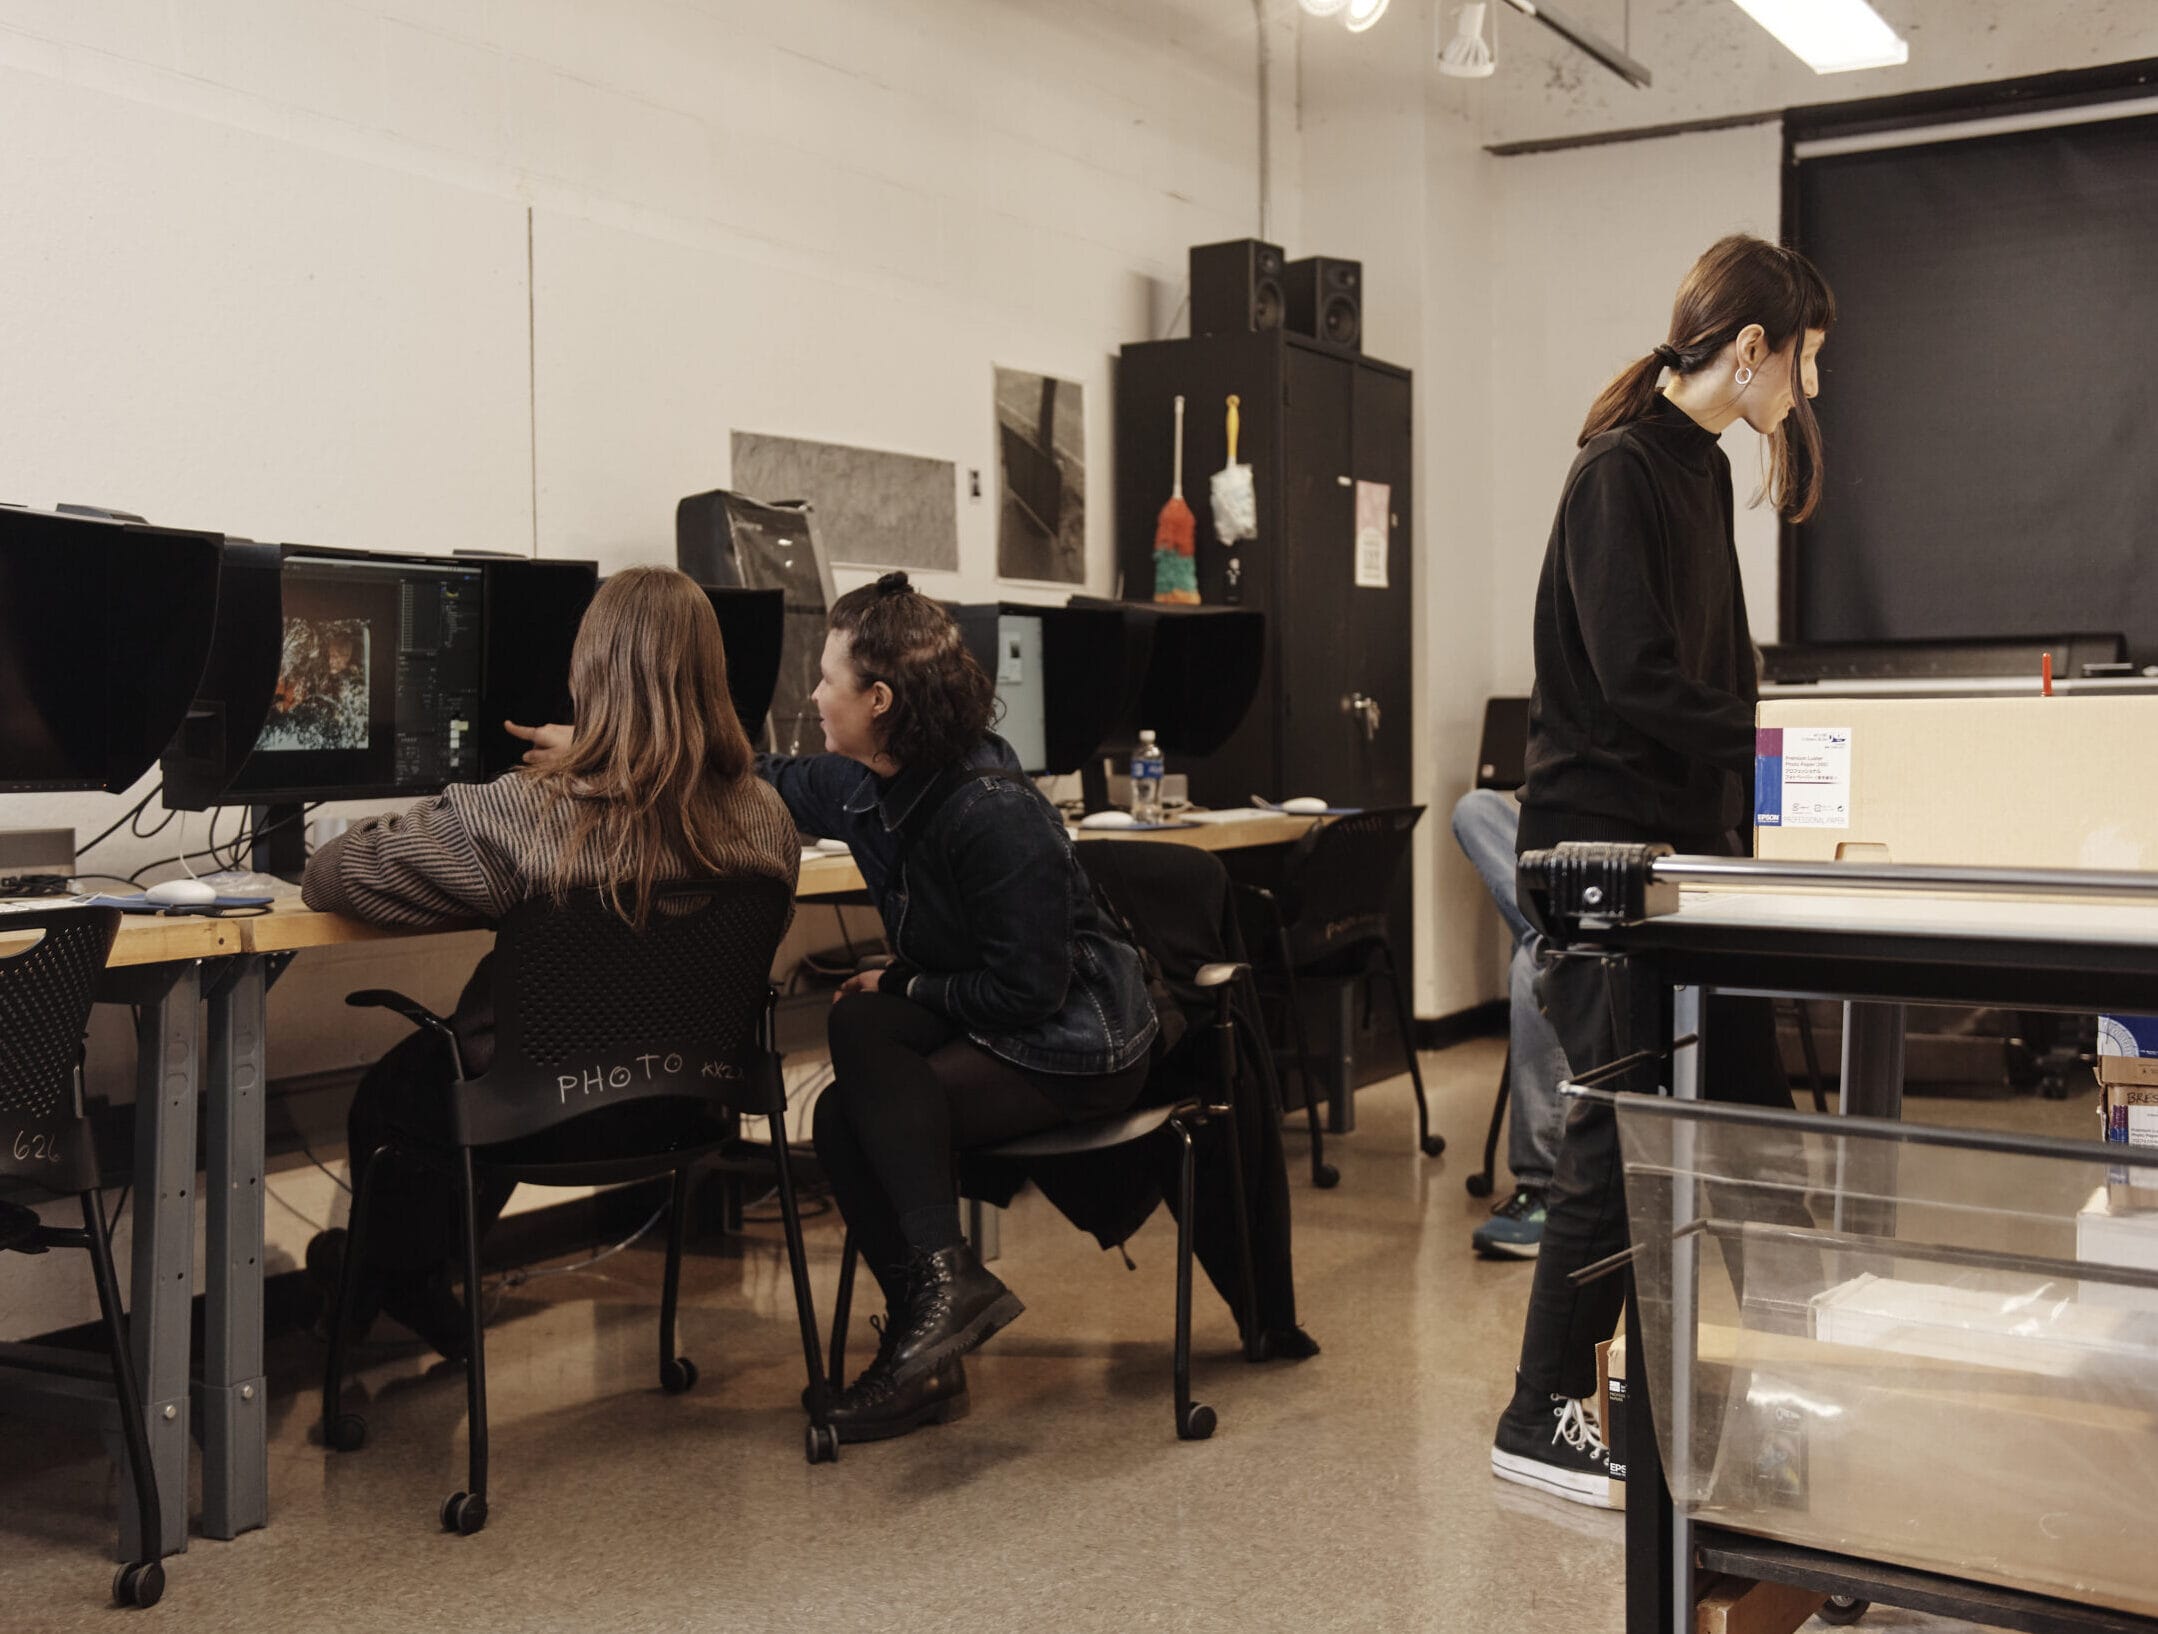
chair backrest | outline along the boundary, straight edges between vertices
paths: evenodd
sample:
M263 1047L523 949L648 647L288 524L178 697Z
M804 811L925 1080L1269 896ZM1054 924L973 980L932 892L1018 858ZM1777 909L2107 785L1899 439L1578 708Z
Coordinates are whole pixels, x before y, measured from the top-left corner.
M1530 699L1526 697L1494 697L1486 700L1478 757L1475 787L1503 791L1516 790L1524 785Z
M1198 969L1209 963L1242 961L1244 956L1230 904L1230 879L1219 857L1193 847L1155 841L1088 840L1077 851L1090 880L1122 915L1142 946L1154 956L1164 980L1196 1017L1209 1013L1214 1001L1193 983Z
M625 923L596 889L571 892L560 903L541 897L517 906L500 923L492 972L497 1050L486 1073L453 1089L453 1129L462 1144L484 1145L531 1135L603 1108L650 1099L698 1100L745 1112L768 1112L785 1106L771 1034L770 972L791 911L791 894L783 881L758 878L669 885L656 894L644 929Z
M1425 807L1414 805L1366 809L1314 828L1292 847L1283 867L1279 897L1293 964L1300 967L1386 935L1392 887Z
M94 1148L80 1099L77 1077L94 989L117 932L120 914L112 908L63 907L0 916L0 1176L29 1181L58 1192L91 1190L98 1179Z

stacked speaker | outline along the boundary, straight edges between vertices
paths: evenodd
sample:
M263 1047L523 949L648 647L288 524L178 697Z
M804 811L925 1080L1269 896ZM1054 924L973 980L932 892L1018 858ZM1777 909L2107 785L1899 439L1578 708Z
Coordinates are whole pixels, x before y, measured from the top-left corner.
M1288 261L1279 247L1252 238L1192 247L1189 253L1191 329L1193 336L1287 330L1349 353L1361 350L1361 263L1322 255Z

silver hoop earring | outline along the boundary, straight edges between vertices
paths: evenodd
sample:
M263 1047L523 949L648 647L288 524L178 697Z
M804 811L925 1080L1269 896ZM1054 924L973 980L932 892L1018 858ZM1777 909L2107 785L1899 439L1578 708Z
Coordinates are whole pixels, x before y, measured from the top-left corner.
M1736 371L1735 378L1736 384L1742 388L1748 385L1754 377L1754 371L1749 365L1741 364Z

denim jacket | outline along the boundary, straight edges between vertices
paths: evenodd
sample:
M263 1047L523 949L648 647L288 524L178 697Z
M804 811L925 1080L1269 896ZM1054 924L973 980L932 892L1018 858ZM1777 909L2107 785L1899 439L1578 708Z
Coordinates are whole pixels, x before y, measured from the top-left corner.
M1144 1056L1158 1028L1137 954L1099 911L1069 835L1054 809L1024 777L973 776L960 783L909 839L901 830L936 780L941 768L911 768L882 780L851 759L828 754L796 757L758 756L757 771L777 789L803 833L846 841L882 918L897 963L885 976L909 997L959 1024L976 1044L1021 1067L1051 1073L1095 1075L1121 1071ZM1003 739L991 734L963 759L964 767L1018 773L1021 763Z

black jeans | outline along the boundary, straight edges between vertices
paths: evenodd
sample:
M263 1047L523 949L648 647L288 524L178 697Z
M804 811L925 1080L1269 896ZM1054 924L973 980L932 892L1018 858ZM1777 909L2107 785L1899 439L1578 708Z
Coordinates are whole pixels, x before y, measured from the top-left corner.
M1595 1347L1612 1336L1623 1302L1627 1278L1616 1273L1576 1287L1569 1274L1627 1248L1629 1231L1616 1117L1607 1105L1579 1101L1567 1117L1551 1188L1521 1349L1518 1386L1539 1395L1592 1396L1596 1385ZM1635 1051L1661 1048L1665 997L1651 976L1626 961L1550 958L1537 986L1573 1071L1579 1075ZM1780 1058L1771 1000L1714 996L1704 1009L1705 1097L1791 1110L1791 1092ZM1563 839L1647 841L1659 836L1525 809L1518 842L1522 851L1548 847ZM1742 855L1745 849L1733 835L1673 837L1680 853ZM1610 1087L1652 1091L1662 1074L1652 1067Z
M364 1266L386 1284L423 1279L461 1257L462 1229L451 1172L394 1152L382 1158L370 1190ZM374 1151L387 1142L394 1128L446 1143L449 1137L447 1091L455 1076L447 1044L434 1032L416 1032L386 1053L363 1076L348 1110L348 1160L355 1199L372 1166ZM514 1188L514 1182L479 1177L475 1204L482 1239L499 1217Z
M901 996L874 992L849 995L832 1007L828 1039L836 1078L815 1105L814 1144L846 1226L892 1307L903 1293L909 1250L945 1246L960 1241L956 1154L1061 1126L1079 1116L1135 1101L1148 1073L1145 1060L1119 1074L1077 1076L1025 1070L970 1042L958 1024Z

